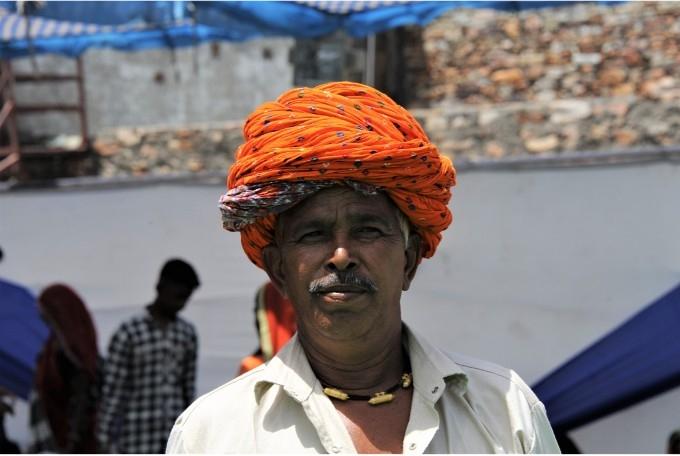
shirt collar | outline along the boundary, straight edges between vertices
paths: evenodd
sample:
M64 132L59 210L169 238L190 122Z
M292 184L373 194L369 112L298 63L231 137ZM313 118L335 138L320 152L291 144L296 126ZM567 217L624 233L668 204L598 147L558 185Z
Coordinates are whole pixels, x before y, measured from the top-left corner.
M426 398L430 398L433 403L437 401L447 387L451 388L457 395L463 395L467 390L467 376L458 364L452 359L404 324L406 342L412 369L414 388Z
M317 381L316 377L309 363L296 333L286 345L267 363L263 373L262 379L256 383L255 388L256 396L258 403L262 395L269 385L273 384L279 385L294 399L301 402L307 399L311 394Z
M144 317L152 324L161 327L169 327L175 325L180 319L179 315L175 315L174 318L168 319L166 325L162 325L154 316L151 310L151 303L145 307Z
M448 386L457 394L462 395L467 391L467 377L459 365L448 356L411 330L408 326L404 324L405 343L408 351L413 375L414 388L423 396L436 402ZM255 388L256 397L258 402L268 387L273 384L281 386L291 397L299 402L308 399L318 381L309 363L296 333L276 356L269 361L264 369L262 379L256 383Z

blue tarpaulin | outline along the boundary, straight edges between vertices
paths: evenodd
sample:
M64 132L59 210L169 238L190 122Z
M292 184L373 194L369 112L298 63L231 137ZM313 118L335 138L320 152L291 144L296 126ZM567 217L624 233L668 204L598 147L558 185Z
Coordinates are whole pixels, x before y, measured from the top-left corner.
M545 406L551 423L557 433L563 433L615 412L680 385L680 284L561 366L532 387Z
M33 385L33 376L38 355L50 331L39 315L36 300L28 290L16 284L0 279L0 385L23 399L28 399L29 393Z
M451 2L296 2L289 1L271 2L258 1L175 2L45 2L42 6L20 13L15 2L0 2L0 49L0 56L8 59L32 54L53 53L76 57L91 47L108 47L127 51L163 47L178 47L195 45L205 41L241 41L262 37L285 36L300 38L312 38L327 35L342 28L354 36L363 36L393 27L408 24L426 24L445 11L459 5Z
M240 41L261 37L284 36L300 38L315 38L341 30L356 38L406 25L426 25L446 11L456 8L489 8L506 11L519 11L524 9L566 5L562 2L548 1L527 2L523 1L464 1L458 2L440 1L232 1L197 2L181 1L114 1L94 2L72 1L22 2L0 1L0 58L13 58L42 53L53 53L76 57L91 47L108 47L126 51L160 47L177 47L195 45L204 41Z

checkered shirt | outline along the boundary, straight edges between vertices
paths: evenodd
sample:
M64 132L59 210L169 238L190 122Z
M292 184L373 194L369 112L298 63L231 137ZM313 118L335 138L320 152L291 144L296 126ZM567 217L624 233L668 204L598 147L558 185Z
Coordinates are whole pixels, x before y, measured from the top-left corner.
M143 315L137 316L122 324L112 337L109 348L104 380L100 412L98 437L104 449L122 453L164 453L167 440L175 420L193 399L195 390L196 363L198 340L193 326L185 320L178 318L164 327L154 321L148 311Z

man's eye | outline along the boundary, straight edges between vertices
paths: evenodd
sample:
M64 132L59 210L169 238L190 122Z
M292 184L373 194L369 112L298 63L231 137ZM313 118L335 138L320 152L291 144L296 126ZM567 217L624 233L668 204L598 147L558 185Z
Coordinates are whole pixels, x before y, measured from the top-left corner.
M357 233L362 236L373 237L377 237L382 235L383 231L378 228L369 226L365 226L367 227L362 227L357 230Z
M324 233L318 230L314 230L316 231L311 231L304 233L298 238L298 242L310 242L318 240L322 238L323 234Z

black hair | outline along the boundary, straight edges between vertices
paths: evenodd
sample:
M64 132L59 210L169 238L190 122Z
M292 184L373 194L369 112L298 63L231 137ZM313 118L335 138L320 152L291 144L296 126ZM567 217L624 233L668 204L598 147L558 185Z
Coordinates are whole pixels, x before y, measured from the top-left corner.
M197 274L192 266L186 262L178 258L174 258L167 261L163 266L160 272L159 281L166 281L185 285L190 287L192 290L198 288L200 282Z

